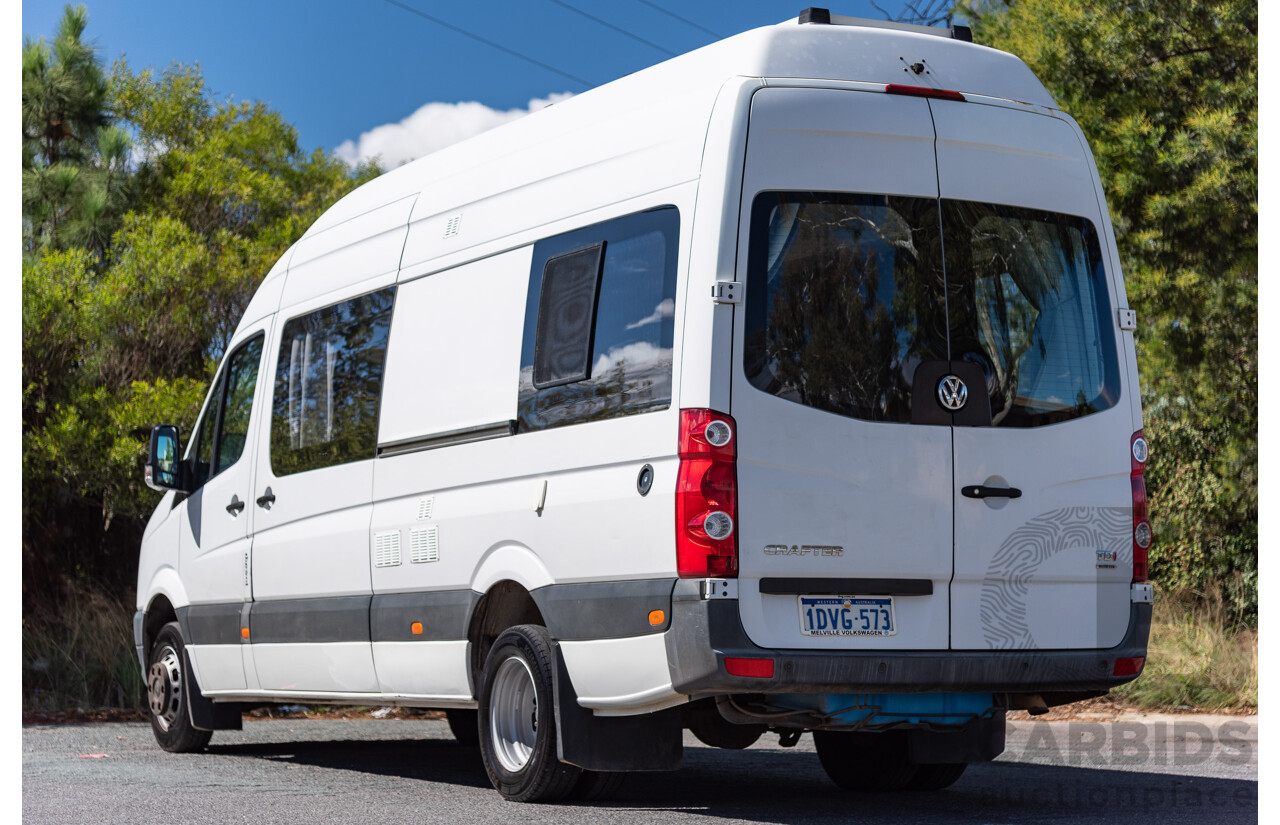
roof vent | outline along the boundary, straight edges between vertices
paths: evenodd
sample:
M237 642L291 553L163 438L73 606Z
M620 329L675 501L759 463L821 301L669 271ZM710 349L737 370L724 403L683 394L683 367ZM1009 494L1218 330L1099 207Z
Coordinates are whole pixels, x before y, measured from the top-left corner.
M819 24L831 24L831 15L829 9L811 7L800 11L798 23L803 24L812 23Z

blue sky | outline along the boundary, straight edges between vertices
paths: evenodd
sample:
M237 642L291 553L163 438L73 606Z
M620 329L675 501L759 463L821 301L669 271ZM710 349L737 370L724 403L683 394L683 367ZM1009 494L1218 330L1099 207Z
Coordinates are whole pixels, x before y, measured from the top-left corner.
M322 147L349 159L378 150L391 165L517 115L554 95L579 92L701 46L728 35L796 16L806 0L611 0L492 0L486 3L427 0L220 0L212 4L149 0L86 0L90 18L88 33L108 64L123 55L134 69L197 62L203 69L207 88L219 98L263 99L297 128L304 148ZM23 0L22 36L52 38L65 2ZM551 67L542 68L412 13L410 7ZM881 19L885 16L866 0L842 0L832 12ZM904 0L885 0L878 5L895 15L903 8ZM453 104L472 101L481 106L435 106L411 118L426 103ZM573 10L574 8L627 32L622 34Z

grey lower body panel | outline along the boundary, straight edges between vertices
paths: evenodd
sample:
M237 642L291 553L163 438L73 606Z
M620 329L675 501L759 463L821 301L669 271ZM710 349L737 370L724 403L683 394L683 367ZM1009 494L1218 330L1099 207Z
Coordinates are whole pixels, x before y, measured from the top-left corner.
M751 642L743 628L736 599L706 600L678 585L673 605L672 629L666 637L674 690L692 697L741 693L968 692L1018 693L1107 691L1137 677L1112 675L1116 658L1145 657L1151 622L1151 604L1132 604L1129 628L1119 646L1104 650L910 651L840 652L762 648ZM768 658L775 662L773 678L754 678L729 675L724 666L725 657Z

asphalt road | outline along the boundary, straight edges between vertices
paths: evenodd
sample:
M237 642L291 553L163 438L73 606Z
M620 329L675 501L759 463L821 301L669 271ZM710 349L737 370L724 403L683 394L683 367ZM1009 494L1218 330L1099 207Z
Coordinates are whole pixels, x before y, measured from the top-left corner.
M503 801L489 785L476 749L456 744L444 722L413 720L246 720L243 732L217 732L206 754L172 755L159 750L146 723L25 725L22 732L22 822L31 824L104 823L327 823L587 823L812 823L892 820L903 823L1182 823L1258 822L1257 720L1180 716L1118 722L1011 722L1006 753L994 763L972 766L952 789L935 793L853 795L838 790L825 776L806 734L795 748L781 749L770 735L745 752L710 749L687 736L683 770L672 773L634 775L614 801L571 805L520 805Z

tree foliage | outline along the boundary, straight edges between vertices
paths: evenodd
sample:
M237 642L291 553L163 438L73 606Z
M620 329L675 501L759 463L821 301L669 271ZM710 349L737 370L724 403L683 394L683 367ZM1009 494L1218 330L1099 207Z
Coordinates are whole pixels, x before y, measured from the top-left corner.
M975 0L964 5L978 41L1019 55L1047 86L1061 107L1079 122L1095 154L1116 231L1130 304L1140 314L1139 358L1152 460L1147 472L1157 539L1152 555L1153 577L1169 585L1201 589L1225 581L1239 614L1256 611L1257 551L1257 5L1246 0L1024 0L1010 3Z
M207 94L198 65L135 72L121 60L108 71L84 36L89 15L82 6L66 8L53 42L25 40L23 52L23 484L24 604L56 600L69 580L88 577L120 590L131 584L143 519L160 496L142 484L141 464L151 423L164 419L191 428L217 362L254 290L271 266L328 205L379 171L373 165L353 170L321 151L303 152L292 125L261 102L216 101Z

